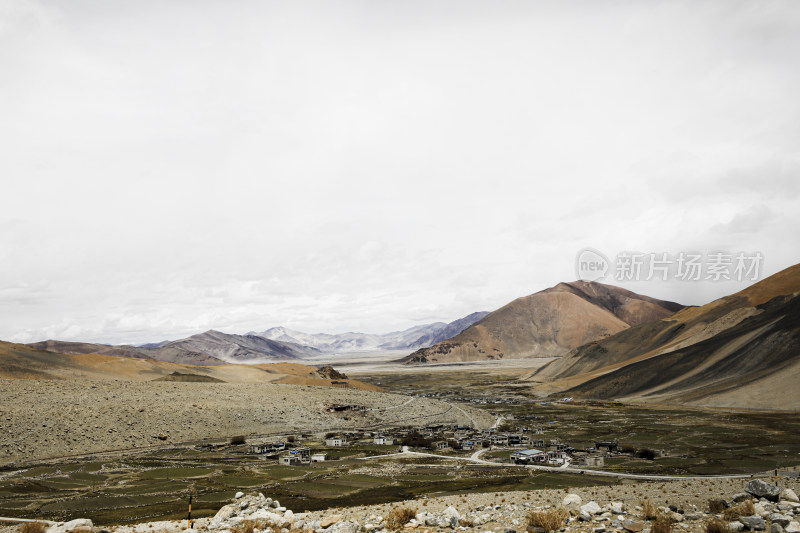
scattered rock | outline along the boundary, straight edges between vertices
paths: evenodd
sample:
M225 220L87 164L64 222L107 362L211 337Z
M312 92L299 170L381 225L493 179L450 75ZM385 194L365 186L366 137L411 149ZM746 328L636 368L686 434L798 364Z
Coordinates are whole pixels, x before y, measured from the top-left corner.
M745 491L757 498L765 498L771 501L778 501L779 496L781 491L777 486L759 479L753 479L746 484Z
M746 529L751 530L758 531L762 531L766 529L766 524L764 518L755 515L753 516L745 516L739 517L739 521L744 525Z
M580 506L580 511L588 513L590 515L595 515L601 513L602 509L595 501L591 501L586 504Z
M344 517L340 514L336 514L325 518L320 521L320 528L325 529L341 521Z
M743 531L745 527L743 523L739 521L733 521L728 523L728 529L733 532L739 532Z
M791 519L789 516L777 513L770 513L768 519L774 524L776 523L783 527L788 526L791 521Z

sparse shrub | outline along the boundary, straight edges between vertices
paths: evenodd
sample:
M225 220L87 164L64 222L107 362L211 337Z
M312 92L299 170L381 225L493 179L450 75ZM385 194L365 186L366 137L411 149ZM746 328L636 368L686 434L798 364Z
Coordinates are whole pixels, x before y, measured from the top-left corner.
M527 516L527 522L528 528L541 528L547 533L558 530L564 525L570 513L564 509L559 509L544 511L531 511Z
M633 454L636 452L636 448L633 445L629 444L624 444L620 446L620 451L623 453L629 454Z
M642 448L637 450L635 454L636 457L648 460L654 460L657 455L657 451L647 448Z
M711 499L708 503L709 508L709 512L713 514L719 514L724 512L726 508L725 503L721 500L715 499Z
M705 533L729 533L729 530L727 522L718 518L713 518L705 523Z
M433 441L430 439L426 438L416 431L414 431L404 438L401 444L407 446L421 448L429 448Z
M231 437L230 442L231 445L241 445L246 443L246 437L240 435L238 436Z
M673 533L673 523L671 518L665 514L659 514L653 522L652 521L651 533Z
M474 527L474 523L473 519L467 518L466 517L460 519L459 524L460 526L470 528Z
M288 436L286 440L290 443L294 443L296 439L297 438L293 435L289 436Z
M655 505L650 500L646 499L640 502L642 509L643 517L648 520L654 520L657 516L657 509Z
M43 522L27 522L20 525L18 529L19 533L43 533L47 530L49 526Z
M734 520L742 516L751 516L755 514L755 510L753 502L750 500L746 500L724 510L723 515L726 520Z
M385 527L390 530L401 530L405 524L415 517L417 513L415 508L407 507L394 507L389 513L385 521Z

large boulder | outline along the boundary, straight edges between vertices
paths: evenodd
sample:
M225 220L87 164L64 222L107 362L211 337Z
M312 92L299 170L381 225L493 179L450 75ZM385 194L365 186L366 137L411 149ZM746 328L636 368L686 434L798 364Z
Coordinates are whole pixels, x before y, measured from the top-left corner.
M779 496L781 491L777 486L759 479L753 479L746 484L745 491L757 498L765 498L772 501L778 501Z
M461 517L457 510L454 507L450 506L441 513L429 514L425 517L425 524L429 526L454 529L458 527Z
M353 522L347 521L339 522L330 527L327 531L335 533L359 533L362 531L362 527L358 524Z
M791 521L789 525L784 528L786 533L800 533L800 522L796 521Z
M449 522L449 526L452 530L458 527L461 516L457 510L453 506L449 506L448 508L444 510L443 514Z
M795 492L790 488L786 488L781 491L779 498L781 501L785 501L797 503L800 503L800 500Z
M562 507L568 510L573 511L578 511L582 504L582 500L580 496L573 493L569 493L562 501Z
M76 520L69 521L65 523L61 523L51 526L47 529L47 533L66 533L81 529L90 530L93 528L93 522L89 519L74 519Z

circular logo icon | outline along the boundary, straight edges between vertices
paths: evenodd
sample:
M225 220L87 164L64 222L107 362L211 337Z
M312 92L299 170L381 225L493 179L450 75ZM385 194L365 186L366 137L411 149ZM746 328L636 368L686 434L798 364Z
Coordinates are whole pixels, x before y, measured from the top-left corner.
M586 281L599 281L607 277L610 269L610 263L608 259L604 254L597 250L592 248L584 248L576 254L575 267L576 274L578 279Z

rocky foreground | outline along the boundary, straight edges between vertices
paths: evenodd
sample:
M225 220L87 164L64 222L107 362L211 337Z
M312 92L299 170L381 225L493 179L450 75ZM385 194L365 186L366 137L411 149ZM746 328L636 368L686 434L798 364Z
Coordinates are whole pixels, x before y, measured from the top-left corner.
M650 483L557 490L497 493L484 493L421 499L399 503L310 512L296 512L261 494L253 495L237 494L234 501L220 509L214 517L196 520L190 530L186 521L167 521L103 528L93 527L90 521L83 519L50 526L46 533L176 533L180 532L239 533L384 533L400 530L416 530L422 533L463 532L500 533L546 533L531 517L561 517L552 530L568 533L716 533L752 531L768 531L772 533L800 533L800 502L797 495L798 479L781 480L781 487L759 479L693 480L665 483ZM13 527L0 528L0 533L11 533Z
M204 439L224 439L236 435L260 435L272 433L319 432L391 425L424 425L430 423L453 423L489 427L495 419L485 411L450 404L437 400L368 391L299 385L106 381L0 380L0 463L24 463L39 459L122 449L132 449ZM367 408L357 413L330 413L325 409L332 404L356 404Z

